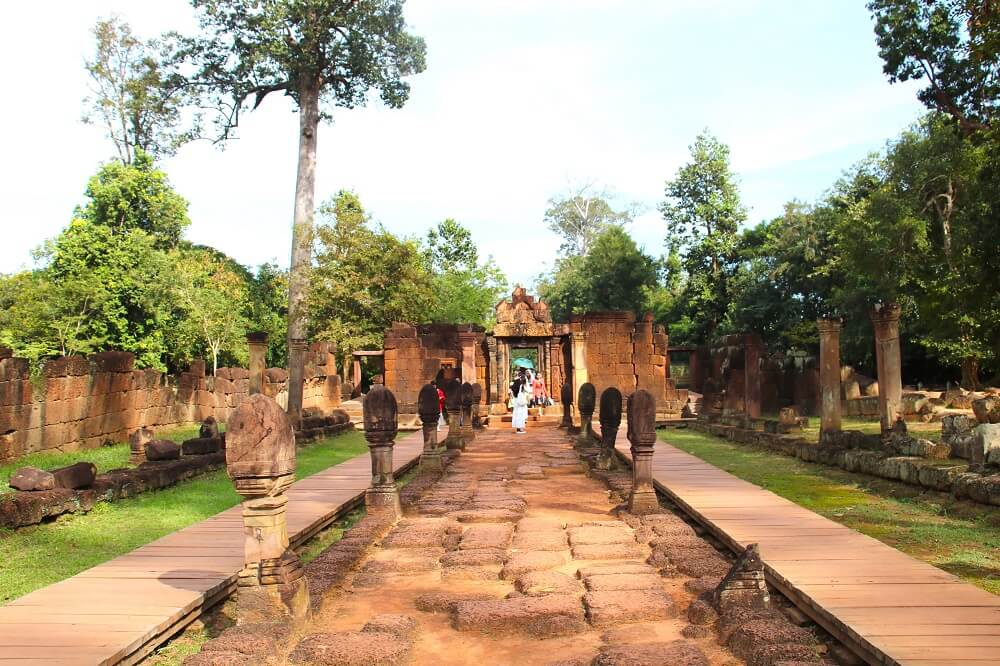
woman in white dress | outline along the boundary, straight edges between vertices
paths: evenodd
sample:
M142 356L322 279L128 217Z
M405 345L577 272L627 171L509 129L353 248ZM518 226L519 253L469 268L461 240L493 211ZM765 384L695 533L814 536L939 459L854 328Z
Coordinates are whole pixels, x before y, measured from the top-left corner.
M513 404L512 427L514 430L515 434L524 434L528 412L529 392L526 387L526 381L523 372L512 383L510 388Z

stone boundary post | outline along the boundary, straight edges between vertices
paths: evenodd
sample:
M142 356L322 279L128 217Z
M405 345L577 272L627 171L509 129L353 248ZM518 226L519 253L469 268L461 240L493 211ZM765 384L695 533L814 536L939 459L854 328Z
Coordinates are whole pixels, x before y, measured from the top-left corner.
M462 384L461 394L461 435L463 443L462 448L464 449L467 444L475 440L475 434L472 422L473 416L474 390L472 384L467 381Z
M615 387L609 387L602 392L600 400L599 419L601 430L601 449L595 467L600 470L611 470L617 468L617 462L615 454L615 442L621 421L623 402L622 393Z
M638 389L628 397L627 432L631 446L633 481L633 487L629 498L628 509L631 513L638 515L660 512L652 476L652 462L656 437L655 427L656 409L655 399L647 390Z
M252 395L262 393L266 368L266 355L268 344L268 335L264 332L251 332L246 335L249 351L249 394Z
M883 434L890 432L894 424L902 415L902 398L901 353L899 335L900 305L893 303L875 305L870 312L875 334L881 429Z
M841 391L840 340L841 321L837 319L817 319L817 328L819 333L820 349L819 367L821 420L820 439L821 444L828 433L840 431L842 426L841 413Z
M440 405L436 386L427 383L421 389L418 395L418 411L422 426L423 441L424 445L420 461L420 471L439 472L444 470L443 459L444 447L437 444L437 429L440 413Z
M365 435L370 451L372 470L372 482L365 496L366 509L370 512L387 512L394 518L400 517L402 513L398 489L393 474L393 448L398 428L398 410L396 400L392 392L383 385L376 384L372 386L363 403L363 416Z
M301 338L291 338L288 345L288 380L287 389L288 393L287 410L289 417L296 428L301 424L302 413L304 382L304 372L305 356L308 349L308 340Z
M581 422L580 427L580 431L575 444L578 447L592 447L595 443L596 437L593 431L592 422L594 412L596 404L596 389L592 383L586 382L579 387L577 404Z

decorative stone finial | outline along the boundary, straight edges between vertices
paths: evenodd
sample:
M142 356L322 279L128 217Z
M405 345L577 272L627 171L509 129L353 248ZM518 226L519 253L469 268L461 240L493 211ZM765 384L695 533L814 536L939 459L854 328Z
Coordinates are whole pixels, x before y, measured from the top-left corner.
M421 421L424 426L432 425L436 426L439 419L440 411L440 405L439 398L436 386L429 384L425 384L421 389L418 395L418 411Z
M426 384L421 389L418 395L418 411L421 421L424 446L420 461L420 471L435 472L441 472L444 468L442 456L444 451L444 446L439 447L437 440L437 430L440 413L440 406L437 386L430 384Z
M572 386L568 381L562 385L560 392L560 399L563 411L563 418L558 428L572 428L573 424L572 415L572 408L573 394Z
M398 411L396 399L392 392L383 385L374 385L366 395L363 404L363 420L366 440L370 443L389 441L394 440L398 430Z
M471 382L464 382L461 391L462 413L462 422L461 433L464 444L467 444L475 439L475 435L472 424L472 407L474 403L474 390Z
M473 412L472 425L474 429L482 429L482 424L480 416L480 405L482 404L483 394L483 388L479 383L475 383L472 385L473 389Z
M655 399L647 390L639 389L628 397L627 435L630 442L633 462L633 486L629 501L629 511L635 514L655 513L660 511L652 478L652 461L656 437L655 426L656 408Z
M444 443L448 450L461 450L465 448L465 440L462 434L462 381L456 378L452 378L446 382L444 387L445 397L445 403L449 428L448 435Z
M228 421L226 454L227 470L236 487L237 492L246 498L272 495L284 490L294 480L295 462L295 443L292 425L286 414L274 400L262 394L254 394L233 411ZM280 485L280 491L275 489Z
M396 399L392 392L383 385L374 385L366 396L363 405L363 418L366 438L371 456L372 472L372 481L365 498L367 508L369 512L386 511L397 517L402 514L398 490L394 478L392 452L398 428L397 418L398 412Z
M764 568L757 543L748 545L712 594L712 604L721 615L735 609L748 609L764 611L770 609L770 598L765 579Z
M602 392L600 400L599 419L601 430L601 448L596 464L597 468L603 470L609 470L616 467L616 458L614 453L616 437L620 426L623 406L623 400L621 392L615 387L609 387Z
M580 429L580 433L576 441L576 446L582 448L592 447L596 442L597 438L593 431L592 424L592 419L596 404L596 388L592 383L586 382L580 386L578 393L578 399L577 403L581 421Z

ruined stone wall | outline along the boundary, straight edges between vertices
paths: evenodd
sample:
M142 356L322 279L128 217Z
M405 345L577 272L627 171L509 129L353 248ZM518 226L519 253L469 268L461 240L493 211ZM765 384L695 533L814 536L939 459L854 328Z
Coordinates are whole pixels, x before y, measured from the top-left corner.
M488 358L485 333L482 328L472 325L414 325L396 322L384 333L384 383L396 397L400 413L407 414L416 413L417 397L422 386L436 379L442 365L451 365L460 374L462 365L463 351L459 333L474 333L475 377L462 377L462 381L477 382L488 388Z
M50 450L68 451L98 447L107 442L124 442L131 431L144 426L155 430L200 422L210 415L225 423L231 411L248 397L249 372L242 368L220 368L215 376L206 376L204 361L195 361L189 370L172 379L153 369L134 370L134 356L126 352L108 351L85 358L81 356L62 357L46 362L39 378L31 380L28 359L8 357L0 360L0 460L11 460L28 453ZM314 357L307 366L304 405L327 411L340 405L340 384L333 365L316 364ZM268 369L263 391L274 397L286 395L287 375L283 369Z

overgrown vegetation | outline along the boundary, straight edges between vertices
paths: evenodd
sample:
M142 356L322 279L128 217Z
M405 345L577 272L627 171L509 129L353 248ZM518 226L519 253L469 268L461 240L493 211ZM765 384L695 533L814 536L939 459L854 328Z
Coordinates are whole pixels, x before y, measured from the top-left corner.
M236 505L240 501L225 471L220 470L167 489L147 493L115 503L99 503L91 512L81 515L65 515L53 521L17 530L0 530L0 560L5 563L0 569L0 603L4 603L39 588L64 579ZM361 432L349 432L339 436L320 441L298 452L296 475L301 479L368 451Z
M922 490L903 484L800 461L750 446L733 444L720 438L680 429L660 430L661 439L716 466L830 519L875 538L912 556L952 573L977 586L1000 595L1000 510L957 500L946 494Z

